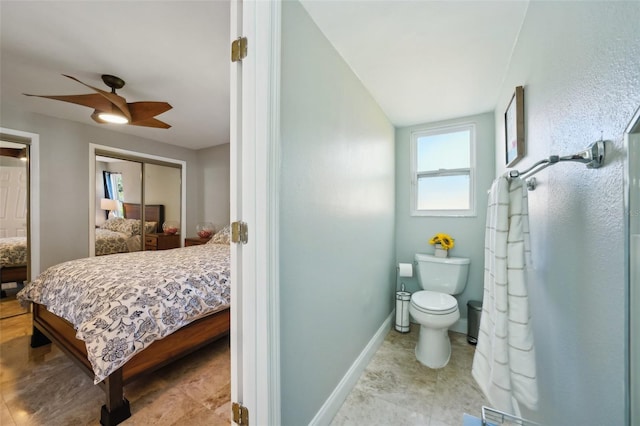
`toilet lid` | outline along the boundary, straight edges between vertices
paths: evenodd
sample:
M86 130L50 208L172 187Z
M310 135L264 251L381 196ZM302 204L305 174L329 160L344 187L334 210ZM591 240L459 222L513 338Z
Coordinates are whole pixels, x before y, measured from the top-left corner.
M431 313L444 314L453 312L458 309L457 300L452 296L447 294L424 290L423 291L419 291L413 294L411 298L411 302L418 310Z

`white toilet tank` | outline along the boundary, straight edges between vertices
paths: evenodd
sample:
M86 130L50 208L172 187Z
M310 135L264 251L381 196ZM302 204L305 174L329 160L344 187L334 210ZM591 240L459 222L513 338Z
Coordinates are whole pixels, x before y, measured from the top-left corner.
M453 257L442 258L427 254L415 253L415 259L417 266L417 271L418 281L422 289L439 292L452 295L460 294L464 289L467 282L470 259L467 258Z

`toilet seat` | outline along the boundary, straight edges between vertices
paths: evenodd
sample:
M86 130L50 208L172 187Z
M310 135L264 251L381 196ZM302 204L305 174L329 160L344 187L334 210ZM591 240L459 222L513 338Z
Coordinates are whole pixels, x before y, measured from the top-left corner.
M454 312L458 310L457 300L452 296L447 294L425 290L414 292L411 298L411 304L416 310L427 314L436 315L446 315Z

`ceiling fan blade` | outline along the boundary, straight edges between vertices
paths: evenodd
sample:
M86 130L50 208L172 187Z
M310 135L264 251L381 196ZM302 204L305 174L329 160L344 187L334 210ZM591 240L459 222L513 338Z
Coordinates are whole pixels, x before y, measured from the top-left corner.
M149 119L132 122L128 123L131 125L138 126L150 127L167 129L171 127L171 125L161 121L154 118L149 118Z
M131 114L131 122L136 123L147 119L152 118L169 110L173 108L169 103L165 102L145 101L141 102L136 102L128 103L128 107Z
M99 94L70 95L52 96L25 94L23 94L27 96L38 97L62 101L80 105L100 110L109 110L112 104L108 99L103 96Z
M74 77L64 74L62 75L75 81L95 91L105 98L118 108L125 115L130 122L131 120L131 115L128 108L126 100L122 97L114 93L108 92L89 85L81 81Z

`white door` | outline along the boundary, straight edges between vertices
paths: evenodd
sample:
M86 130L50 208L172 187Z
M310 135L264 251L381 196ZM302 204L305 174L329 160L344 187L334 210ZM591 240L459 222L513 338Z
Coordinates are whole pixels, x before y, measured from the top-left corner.
M0 170L0 237L27 237L27 186L28 184L26 163L20 162L21 166L17 167L2 167Z
M278 233L277 188L278 99L279 85L280 1L231 0L231 40L244 36L248 41L247 57L231 64L231 133L230 137L231 183L231 221L247 223L248 239L245 243L231 243L232 294L231 300L231 399L249 409L249 425L280 425L279 351L278 262L277 237Z

